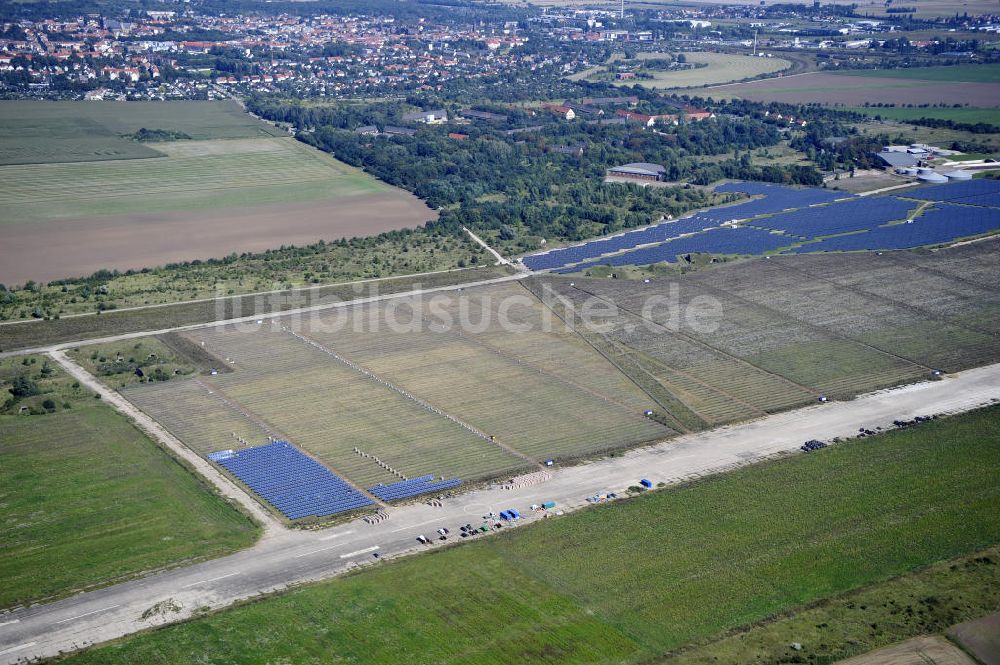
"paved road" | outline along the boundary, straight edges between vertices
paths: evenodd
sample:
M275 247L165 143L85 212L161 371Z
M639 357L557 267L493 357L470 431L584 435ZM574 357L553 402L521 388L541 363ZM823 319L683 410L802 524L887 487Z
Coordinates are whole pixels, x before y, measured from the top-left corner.
M526 517L514 529L543 518L526 507L553 499L563 511L586 506L585 497L599 491L621 491L643 477L659 482L673 483L795 451L804 440L851 436L860 427L889 426L893 419L932 414L955 413L1000 400L1000 363L934 382L927 382L863 396L853 401L821 404L703 433L686 435L612 459L556 470L549 481L512 490L495 488L466 493L437 507L420 504L391 509L391 518L373 526L359 521L316 532L281 531L278 536L263 539L253 548L225 557L0 616L0 665L28 658L45 657L191 616L201 608L220 608L240 600L298 583L328 578L356 566L373 564L372 551L390 557L425 548L414 541L417 535L432 536L439 526L451 528L453 541L461 523L480 524L482 514L515 506Z

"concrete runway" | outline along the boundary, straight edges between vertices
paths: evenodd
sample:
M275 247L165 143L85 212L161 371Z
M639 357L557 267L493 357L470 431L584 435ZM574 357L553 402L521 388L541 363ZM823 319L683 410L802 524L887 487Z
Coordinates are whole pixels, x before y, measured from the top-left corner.
M326 530L308 532L273 528L253 547L225 557L168 571L50 603L0 615L0 664L52 656L192 616L202 608L220 609L237 601L302 583L330 578L354 567L374 564L373 551L387 558L430 548L416 542L417 535L435 536L437 527L451 528L450 543L459 540L458 527L468 522L478 526L486 513L514 507L525 517L511 529L544 519L527 509L530 504L553 500L562 511L586 507L586 497L600 491L622 492L641 478L670 484L796 451L805 440L852 436L861 427L891 426L891 421L922 415L957 413L1000 400L1000 364L996 364L933 381L865 395L851 401L822 404L696 434L682 436L654 446L634 450L617 457L554 470L549 481L513 490L498 487L465 493L436 507L421 504L389 509L391 518L373 526L359 520Z

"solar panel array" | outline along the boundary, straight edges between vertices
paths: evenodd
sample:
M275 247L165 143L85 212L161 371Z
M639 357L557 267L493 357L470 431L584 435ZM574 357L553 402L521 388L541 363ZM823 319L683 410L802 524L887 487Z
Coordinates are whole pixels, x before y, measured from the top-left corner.
M1000 194L1000 181L980 179L947 183L939 185L922 187L918 189L906 192L905 197L931 201L954 202L966 202L962 199L987 195L995 195Z
M973 206L996 207L1000 207L1000 193L990 193L981 195L966 197L956 200L954 202Z
M744 227L714 229L701 234L667 242L662 244L592 261L579 266L557 270L557 273L563 274L602 265L611 266L634 265L644 265L667 261L673 262L678 255L701 252L723 254L759 254L793 244L794 239L759 229Z
M765 198L700 212L688 218L664 223L612 237L599 239L580 245L552 250L545 253L526 256L521 260L531 270L548 270L562 267L646 244L664 242L685 234L706 230L735 219L747 219L758 216L821 203L825 203L844 197L844 193L835 193L820 189L799 189L764 183L730 183L717 187L715 191L730 192L745 192L752 195L762 194Z
M973 180L919 188L900 196L844 199L843 193L814 188L795 188L766 183L729 183L716 187L717 192L741 192L765 198L700 212L688 218L579 245L525 257L523 261L531 270L553 270L562 275L600 265L641 265L674 260L677 255L698 252L725 254L760 254L787 246L798 240L808 240L823 236L866 231L863 237L852 235L790 250L796 253L858 249L897 249L940 243L993 230L995 208L1000 208L1000 181ZM919 218L920 225L905 224L909 229L880 226L892 222L905 220L917 204L908 199L937 201L936 206ZM755 219L750 224L735 231L718 227L725 221ZM938 220L940 215L949 219L946 226L922 224ZM599 257L630 249L634 250L613 256ZM640 249L633 248L653 243L657 245ZM948 201L964 205L949 207ZM779 231L786 235L775 235L769 231ZM692 233L697 234L682 238L677 236Z
M876 228L866 232L830 238L804 245L789 251L793 253L805 253L827 251L882 250L905 249L948 242L963 237L973 236L1000 229L1000 209L990 208L980 208L943 203L939 203L912 222Z
M446 490L459 486L462 481L456 478L434 482L432 474L417 478L409 479L387 485L379 484L369 488L370 492L383 501L390 501L415 496L421 494Z
M544 270L563 266L618 251L656 242L662 242L681 235L698 231L718 225L711 220L704 218L700 213L694 216L676 221L666 222L650 227L607 238L603 238L581 245L556 249L546 253L527 256L523 259L524 265L533 270Z
M856 199L813 208L808 208L779 214L769 218L753 221L753 226L782 231L786 233L804 238L812 238L873 228L892 221L905 220L908 214L917 204L894 197Z
M291 520L312 516L327 516L375 504L372 500L289 443L280 440L270 444L237 451L223 451L209 455L211 459L233 474L252 490Z

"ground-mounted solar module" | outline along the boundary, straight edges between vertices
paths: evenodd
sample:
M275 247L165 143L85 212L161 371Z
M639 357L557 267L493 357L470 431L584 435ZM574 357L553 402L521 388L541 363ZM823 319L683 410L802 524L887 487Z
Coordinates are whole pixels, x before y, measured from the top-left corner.
M374 501L288 442L277 441L270 444L236 451L229 450L209 454L209 458L230 472L254 492L291 520L314 516L323 517L372 505Z
M796 239L759 229L744 227L715 229L699 234L593 261L577 266L556 271L563 274L600 266L644 265L663 262L675 262L679 256L691 253L748 254L753 255L775 250L796 243Z
M370 487L369 491L375 496L384 501L391 501L429 493L443 491L454 488L460 485L462 481L456 478L434 481L434 475L426 475L416 478L408 479L386 485L380 484Z
M904 221L918 203L891 196L878 198L856 199L782 213L752 222L752 226L781 231L787 234L805 238L812 238L874 228L892 221Z
M1000 194L1000 181L980 179L953 182L939 185L927 186L908 191L903 195L909 198L931 201L954 202L962 202L961 200L969 197Z
M601 238L582 244L526 256L521 261L531 270L556 270L587 261L592 262L602 256L654 243L661 243L689 234L716 228L726 222L751 219L761 216L836 201L850 196L840 192L833 192L816 188L796 188L766 183L728 183L715 189L721 192L741 192L764 197L699 212L689 217L605 238Z
M972 237L1000 229L1000 209L975 207L945 203L938 203L911 222L880 227L867 231L820 240L792 249L789 253L804 253L830 251L885 250L907 249L950 242L961 238Z

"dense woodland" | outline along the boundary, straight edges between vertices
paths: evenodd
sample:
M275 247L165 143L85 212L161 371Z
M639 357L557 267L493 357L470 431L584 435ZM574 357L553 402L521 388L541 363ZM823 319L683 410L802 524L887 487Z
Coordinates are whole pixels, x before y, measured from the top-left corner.
M716 201L713 193L695 186L730 178L813 185L822 184L820 172L809 166L755 166L749 151L778 144L784 137L784 129L755 108L753 113L721 103L716 119L653 130L636 125L601 124L600 119L615 116L610 106L603 115L568 122L532 108L478 103L475 108L504 114L507 121L419 128L414 136L371 137L357 134L354 129L362 125L389 126L403 124L402 114L415 108L445 107L453 117L461 107L446 95L435 99L413 97L394 103L319 105L276 99L252 99L249 106L258 115L301 128L298 138L415 194L440 211L437 227L454 233L462 226L500 233L509 250L534 248L540 239L575 240L646 224ZM603 183L607 168L631 162L652 162L666 167L666 177L675 186L657 187ZM636 110L653 113L683 113L686 101L644 94ZM552 147L582 147L582 156L552 151ZM467 137L462 141L448 135L457 130Z

